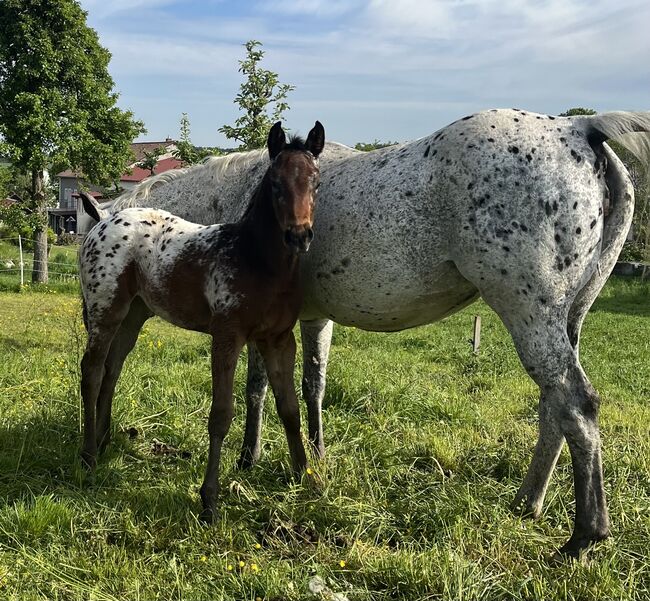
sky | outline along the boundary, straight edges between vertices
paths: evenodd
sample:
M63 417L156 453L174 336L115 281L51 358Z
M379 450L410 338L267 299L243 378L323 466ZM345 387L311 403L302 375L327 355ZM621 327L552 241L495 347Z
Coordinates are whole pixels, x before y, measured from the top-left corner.
M250 39L260 40L266 53L260 66L278 73L281 82L296 86L288 98L290 109L283 118L291 131L306 134L317 118L324 124L328 139L348 144L376 141L404 141L422 137L465 115L487 108L515 107L553 115L575 106L606 110L650 110L650 2L642 0L368 0L81 0L89 25L98 32L101 44L113 54L109 69L120 94L120 107L131 109L149 130L140 140L178 138L181 113L188 112L193 142L198 145L230 147L238 145L216 131L222 124L232 125L239 112L233 101L243 80L237 64L245 55L244 43Z

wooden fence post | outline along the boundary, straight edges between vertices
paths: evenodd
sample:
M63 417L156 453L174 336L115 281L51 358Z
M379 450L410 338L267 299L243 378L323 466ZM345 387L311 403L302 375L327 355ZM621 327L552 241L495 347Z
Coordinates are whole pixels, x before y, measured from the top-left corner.
M20 235L19 234L18 239L20 263L20 282L21 288L24 284L24 264L23 259L22 244L22 240Z

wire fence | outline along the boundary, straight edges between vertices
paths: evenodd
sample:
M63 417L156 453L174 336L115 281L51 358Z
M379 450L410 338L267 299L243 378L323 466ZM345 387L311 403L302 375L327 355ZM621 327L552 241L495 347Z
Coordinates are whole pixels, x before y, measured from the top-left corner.
M6 237L0 238L0 242L8 242L12 247L3 246L0 250L0 276L5 277L16 276L16 280L22 285L26 278L30 276L34 266L34 259L30 252L23 247L25 240L19 235L18 237ZM78 279L78 265L76 261L61 261L61 253L55 253L52 261L48 257L48 276L60 282L74 281ZM57 247L50 247L51 252ZM13 253L11 247L16 248Z

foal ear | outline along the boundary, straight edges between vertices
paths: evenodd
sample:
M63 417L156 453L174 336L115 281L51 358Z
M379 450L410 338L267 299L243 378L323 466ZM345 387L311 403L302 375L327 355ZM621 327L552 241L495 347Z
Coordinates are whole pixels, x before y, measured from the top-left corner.
M286 144L286 137L280 121L277 121L273 126L269 132L267 143L270 159L273 160L284 148Z
M323 125L319 121L315 121L315 125L309 133L305 145L308 150L317 158L324 148L325 138L325 133Z

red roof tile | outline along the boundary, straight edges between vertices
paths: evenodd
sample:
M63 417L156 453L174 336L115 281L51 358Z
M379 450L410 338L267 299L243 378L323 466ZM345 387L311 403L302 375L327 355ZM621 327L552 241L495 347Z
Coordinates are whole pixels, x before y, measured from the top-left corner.
M156 175L172 169L176 169L182 167L182 163L179 159L173 158L168 158L158 161L154 171ZM130 175L126 174L121 177L120 181L139 182L151 175L149 170L142 169L138 167L134 167Z

